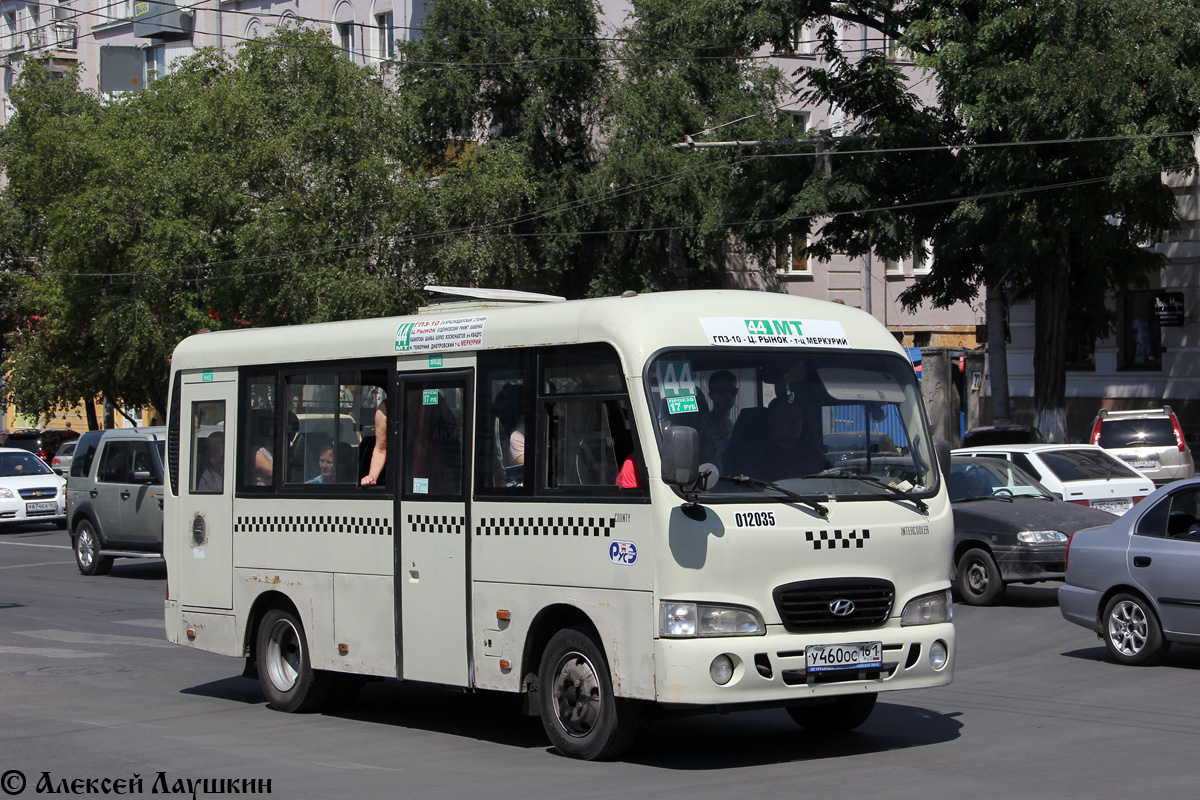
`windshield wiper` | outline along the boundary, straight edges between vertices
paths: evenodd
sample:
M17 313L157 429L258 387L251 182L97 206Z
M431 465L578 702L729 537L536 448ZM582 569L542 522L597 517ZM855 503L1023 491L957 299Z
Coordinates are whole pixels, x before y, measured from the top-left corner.
M824 517L828 517L828 508L816 500L800 495L774 483L757 479L746 475L736 475L732 476L722 475L721 479L742 485L756 486L776 491L794 501L808 506Z
M911 495L907 492L872 475L837 469L830 469L808 477L829 477L858 480L865 483L883 488L890 493L913 503L921 513L928 513L928 506L924 501Z

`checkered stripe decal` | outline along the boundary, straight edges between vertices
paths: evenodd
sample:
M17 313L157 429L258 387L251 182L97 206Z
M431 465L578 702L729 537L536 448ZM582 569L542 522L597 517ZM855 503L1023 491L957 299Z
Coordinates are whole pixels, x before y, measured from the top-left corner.
M446 515L413 515L409 514L407 520L409 529L413 532L462 535L465 527L465 517L458 517Z
M322 533L343 533L369 535L393 536L393 532L390 520L385 518L369 518L349 516L323 515L305 515L301 516L259 516L237 517L234 529L236 533L280 532L285 533L311 532Z
M860 532L852 530L845 532L841 530L812 532L808 530L805 535L808 542L812 542L814 550L821 550L823 544L825 549L831 550L836 548L840 545L842 549L848 549L853 545L857 549L863 549L865 541L869 539L869 530L864 529Z
M615 518L581 517L530 517L504 518L483 518L476 529L476 536L590 536L610 539L616 523Z

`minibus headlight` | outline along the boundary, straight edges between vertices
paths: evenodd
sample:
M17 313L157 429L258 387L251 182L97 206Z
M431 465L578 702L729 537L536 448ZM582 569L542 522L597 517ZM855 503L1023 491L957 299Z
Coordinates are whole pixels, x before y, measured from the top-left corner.
M901 615L901 626L923 625L950 622L953 616L952 600L949 589L920 596L909 601L905 606Z
M719 637L765 635L765 626L758 613L749 608L678 602L661 602L660 607L660 636L668 638Z
M1018 532L1017 537L1019 541L1026 544L1039 545L1046 545L1065 544L1068 540L1068 536L1062 532L1054 530L1026 530Z

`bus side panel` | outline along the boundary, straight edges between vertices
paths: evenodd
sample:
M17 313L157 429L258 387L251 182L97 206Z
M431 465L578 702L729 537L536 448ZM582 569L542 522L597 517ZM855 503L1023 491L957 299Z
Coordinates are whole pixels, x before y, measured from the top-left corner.
M234 523L236 532L233 557L235 567L337 573L391 575L393 571L393 541L392 504L390 500L379 499L253 498L239 497L234 502Z
M654 699L654 665L655 619L653 597L650 592L478 582L474 585L474 623L475 683L477 688L514 692L519 691L522 678L522 656L530 628L542 610L555 605L583 611L595 629L606 654L617 696L641 699ZM496 610L509 610L511 619L505 623L496 619ZM499 666L502 659L511 662L511 668L505 671ZM539 664L533 663L527 667L535 673Z
M393 578L388 576L338 574L334 576L334 626L336 638L335 646L346 644L348 652L338 656L338 670L362 674L397 677L395 638Z
M246 629L254 603L261 594L268 592L283 595L296 609L309 647L310 663L314 669L338 670L340 660L334 635L333 585L334 577L331 573L317 572L293 572L271 569L235 568L234 595L235 611L238 622L237 642L245 641ZM227 655L243 655L239 645L238 651ZM252 652L256 643L251 639L249 643Z

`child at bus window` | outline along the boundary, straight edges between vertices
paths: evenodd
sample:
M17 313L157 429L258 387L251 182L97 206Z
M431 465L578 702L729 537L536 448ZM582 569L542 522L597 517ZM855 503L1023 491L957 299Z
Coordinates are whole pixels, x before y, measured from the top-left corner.
M375 486L386 465L387 453L387 399L375 410L375 441L368 472L361 480L361 486Z

